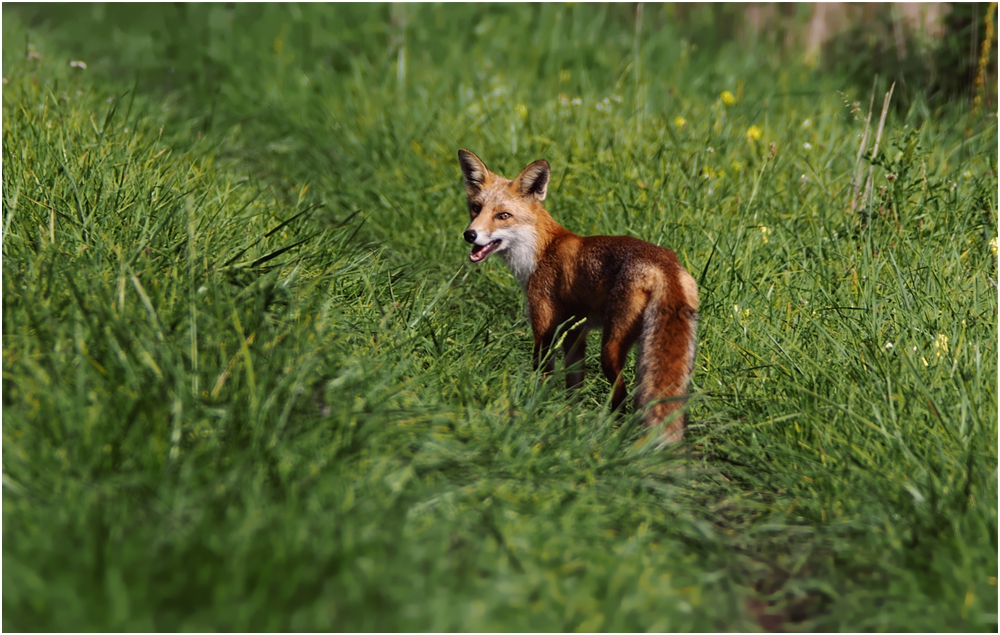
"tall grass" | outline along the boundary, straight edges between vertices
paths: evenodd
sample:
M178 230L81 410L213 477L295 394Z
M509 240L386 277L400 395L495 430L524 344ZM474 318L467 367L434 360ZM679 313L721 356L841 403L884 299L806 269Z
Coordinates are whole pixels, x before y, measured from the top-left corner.
M960 108L889 115L872 159L879 95L859 164L869 95L844 94L838 79L728 51L700 51L683 39L667 11L613 7L245 6L61 7L36 31L25 26L30 13L4 9L3 271L4 627L15 629L650 630L794 628L853 630L989 630L997 628L997 363L996 119L972 119ZM702 307L689 439L680 448L658 449L632 415L617 420L607 412L608 385L594 370L576 399L530 371L530 335L519 287L497 261L473 268L467 261L457 147L473 148L491 168L509 175L541 156L553 165L549 211L574 232L634 235L672 248L700 283ZM86 60L87 71L66 66L66 58Z

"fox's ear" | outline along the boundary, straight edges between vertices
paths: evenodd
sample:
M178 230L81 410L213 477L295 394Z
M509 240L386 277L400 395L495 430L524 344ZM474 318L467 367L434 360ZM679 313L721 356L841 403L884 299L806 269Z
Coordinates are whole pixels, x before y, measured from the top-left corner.
M545 160L539 160L532 163L525 168L516 179L518 189L521 195L525 197L533 197L539 201L543 201L547 193L547 186L550 175L550 168L549 163Z
M458 152L458 156L461 167L468 196L471 197L478 193L484 186L488 170L484 163L473 153L461 148Z

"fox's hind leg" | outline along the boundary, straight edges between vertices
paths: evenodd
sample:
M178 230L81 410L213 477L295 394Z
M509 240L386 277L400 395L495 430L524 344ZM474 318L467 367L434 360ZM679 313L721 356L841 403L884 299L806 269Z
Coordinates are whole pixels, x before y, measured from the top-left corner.
M620 340L609 339L605 336L602 343L601 358L602 369L605 375L614 388L612 400L612 409L617 411L624 403L627 393L622 375L627 355L628 347Z
M609 301L606 311L602 336L601 361L603 373L614 387L611 407L615 410L619 410L626 399L627 391L622 374L629 350L638 338L642 328L642 318L645 299L642 294L630 293L625 288L612 290L608 297L615 299Z

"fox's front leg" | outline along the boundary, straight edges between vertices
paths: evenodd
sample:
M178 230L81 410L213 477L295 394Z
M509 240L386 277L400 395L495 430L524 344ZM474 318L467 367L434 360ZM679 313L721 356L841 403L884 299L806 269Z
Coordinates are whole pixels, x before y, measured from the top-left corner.
M554 369L554 359L552 355L551 346L553 338L553 334L549 333L537 334L536 332L533 351L533 368L537 370L541 369L544 375L548 375L552 373Z
M567 389L578 388L583 382L585 374L585 369L584 365L587 331L586 327L582 325L570 330L563 342L563 347L565 358L566 380Z

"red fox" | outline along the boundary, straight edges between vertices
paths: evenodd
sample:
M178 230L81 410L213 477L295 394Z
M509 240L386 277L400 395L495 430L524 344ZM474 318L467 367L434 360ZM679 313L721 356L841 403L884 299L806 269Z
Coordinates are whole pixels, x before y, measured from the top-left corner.
M549 162L541 159L530 164L512 181L490 171L476 155L462 148L458 153L465 184L471 221L464 233L465 240L473 245L469 260L477 264L495 252L502 257L525 292L534 339L533 358L536 370L541 363L543 372L552 372L554 364L549 351L559 325L574 324L563 342L568 388L582 384L586 332L594 327L603 329L600 358L603 372L614 387L612 407L619 411L627 394L622 374L628 350L639 341L637 410L646 408L645 425L657 425L683 406L695 356L698 293L695 279L683 268L672 251L635 238L620 236L581 237L560 226L543 206L550 174ZM674 442L683 438L685 422L680 412L665 426L665 441Z

